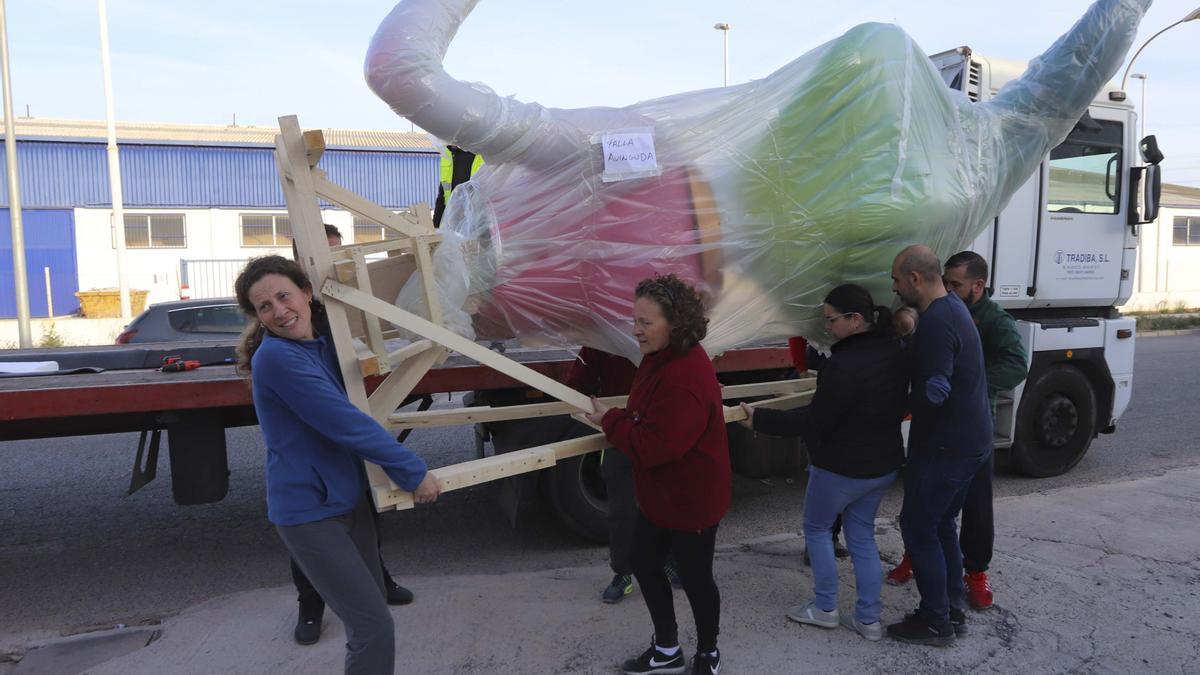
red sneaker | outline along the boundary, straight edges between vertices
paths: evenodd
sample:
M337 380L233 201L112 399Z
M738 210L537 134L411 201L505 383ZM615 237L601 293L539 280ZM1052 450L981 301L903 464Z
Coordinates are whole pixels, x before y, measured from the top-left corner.
M900 586L905 584L911 580L913 576L911 561L909 554L905 552L900 563L886 574L886 582L890 585Z
M968 602L973 609L980 610L990 608L993 604L993 593L986 572L967 572L964 576L964 580Z

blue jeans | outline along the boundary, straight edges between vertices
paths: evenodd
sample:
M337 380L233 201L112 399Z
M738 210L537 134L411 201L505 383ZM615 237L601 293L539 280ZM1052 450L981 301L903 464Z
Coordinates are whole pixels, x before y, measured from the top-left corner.
M879 478L864 479L850 478L814 466L810 468L805 500L803 528L813 573L816 606L824 611L833 611L837 606L838 575L833 546L832 529L837 515L842 514L845 541L853 563L856 580L857 600L855 614L860 623L869 624L879 621L881 610L882 569L875 537L875 517L886 489L896 478L896 471Z
M962 557L955 520L962 508L971 480L984 464L991 461L991 448L984 455L976 457L917 456L908 458L904 475L904 498L900 518L903 541L912 561L913 572L921 598L918 612L932 623L948 622L950 607L962 609L965 604Z

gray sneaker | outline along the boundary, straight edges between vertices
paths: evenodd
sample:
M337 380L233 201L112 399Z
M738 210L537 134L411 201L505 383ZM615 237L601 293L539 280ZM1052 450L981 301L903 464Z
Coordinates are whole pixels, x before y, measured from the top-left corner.
M829 629L838 627L840 619L839 611L835 608L832 612L827 612L818 608L814 601L804 605L791 608L787 613L787 617L793 621Z
M869 624L864 624L858 621L856 617L852 616L843 616L840 621L841 625L858 633L865 639L869 641L880 641L883 636L883 630L882 625L879 621Z

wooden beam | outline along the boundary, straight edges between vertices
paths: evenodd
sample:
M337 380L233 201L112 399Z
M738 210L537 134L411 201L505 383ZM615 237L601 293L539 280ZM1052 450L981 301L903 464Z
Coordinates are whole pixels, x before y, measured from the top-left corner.
M604 449L610 445L602 433L587 436L434 469L430 471L440 482L443 493L515 475L548 468L563 459ZM373 493L379 510L393 507L401 510L413 507L412 495L398 488L386 489L376 486ZM753 405L761 405L787 399L804 399L812 396L814 392L810 390L759 402ZM746 418L740 406L724 408L726 423Z
M428 312L429 321L440 326L443 322L442 313L436 287L436 283L431 255L431 244L423 239L417 239L415 254L417 261L417 269L421 276L421 281Z
M386 359L382 358L387 352L382 335L382 329L378 318L365 312L363 318L366 334L366 344L377 359L378 374L383 374L390 371L391 365ZM358 251L352 251L355 274L356 287L363 292L374 295L365 257Z
M305 152L306 162L309 167L315 167L319 162L326 148L323 132L320 130L310 130L302 132L303 141Z
M332 261L311 169L307 161L307 150L297 117L293 115L278 118L281 133L276 136L275 159L294 237L300 256L300 262L315 287L324 279L334 274ZM326 307L333 343L349 400L364 412L371 412L356 352L353 345L346 308L338 303L327 303ZM390 480L378 466L366 462L368 478L372 486L391 485Z
M391 365L396 365L422 352L434 347L434 343L430 340L422 339L411 343L403 348L393 351L387 354L387 360Z
M435 346L427 341L420 341L428 343L430 347L396 367L371 395L369 401L371 415L382 424L386 424L387 417L392 414L445 351L441 346Z
M569 404L558 402L498 407L485 406L417 412L397 412L387 417L387 425L394 431L410 428L428 428L553 416L573 413L576 409ZM804 392L815 388L815 378L790 380L722 387L722 399L743 398ZM613 407L625 406L627 396L614 396L599 399L606 405Z
M313 177L315 193L355 214L410 237L418 237L424 235L435 234L435 230L426 228L417 223L412 222L401 214L395 213L323 177Z
M415 249L412 238L403 238L389 239L359 244L346 244L330 249L336 264L351 260L353 250L357 250L366 255L376 253L398 251L405 253L411 253ZM433 241L441 241L441 235L422 235Z
M580 411L591 412L592 406L588 397L542 374L458 335L447 329L356 289L331 279L327 279L321 289L323 295L334 300L368 312L492 368L548 395L570 404Z
M543 469L555 465L559 460L604 449L609 444L602 433L568 440L431 470L441 485L443 493L476 485L506 477ZM401 510L413 508L412 494L396 488L390 489L374 486L373 493L378 509L395 508Z

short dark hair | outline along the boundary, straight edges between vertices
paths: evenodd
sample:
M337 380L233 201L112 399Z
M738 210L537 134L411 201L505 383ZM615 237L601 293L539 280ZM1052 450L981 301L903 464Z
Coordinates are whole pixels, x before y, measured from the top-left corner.
M327 237L333 236L343 240L343 236L336 226L326 223L325 222L324 227L325 233Z
M983 279L985 282L988 278L989 270L987 261L981 256L973 251L963 251L952 255L946 262L944 267L948 269L953 268L966 267L966 274L969 280Z
M670 328L669 345L685 351L702 341L706 335L708 322L700 295L694 288L672 273L665 275L658 275L642 280L635 289L635 298L646 298L658 303Z

